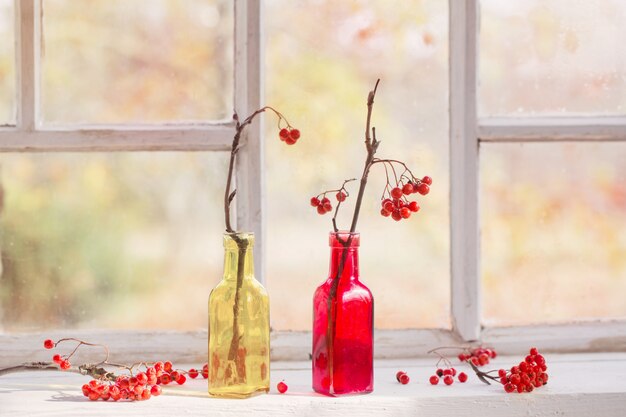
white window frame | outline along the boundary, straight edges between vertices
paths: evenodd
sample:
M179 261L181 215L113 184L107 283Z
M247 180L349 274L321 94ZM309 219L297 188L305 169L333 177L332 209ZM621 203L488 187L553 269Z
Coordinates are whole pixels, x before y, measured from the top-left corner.
M626 117L613 117L479 118L477 111L477 79L479 24L479 0L449 0L449 85L451 244L451 329L376 330L376 356L381 358L421 356L432 347L477 341L494 346L502 353L521 353L533 344L547 351L583 351L616 350L626 337L626 320L606 320L507 327L485 327L481 325L479 155L481 142L626 141ZM233 123L132 126L82 126L78 129L42 127L38 122L39 96L39 25L41 0L16 0L18 97L17 126L0 128L0 151L6 152L184 150L189 151L227 151L231 146ZM262 2L255 0L235 0L235 107L242 114L249 113L263 104L263 45ZM80 331L71 333L78 338L106 340L113 352L128 360L170 359L191 362L205 361L207 331L187 332L156 332ZM240 229L254 231L257 236L255 266L259 280L264 280L264 197L262 124L260 120L247 129L246 146L241 149L237 166L237 224ZM272 332L272 358L280 360L306 360L310 351L310 332ZM24 349L34 355L41 341L41 334L0 335L0 363L11 364L23 359ZM48 337L67 336L59 332L49 332Z
M40 121L40 78L41 0L14 0L15 10L17 93L17 114L15 126L0 126L0 152L55 152L134 151L229 151L234 133L234 123L230 121L221 123L183 123L136 125L125 124L115 125L77 125L61 127L44 126ZM234 5L235 14L234 93L234 107L241 115L246 115L259 108L262 102L261 7L257 0L235 0ZM261 142L262 121L255 121L244 133L236 167L237 195L237 228L252 231L256 234L256 251L260 254L254 259L259 277L263 278L263 250L264 244L262 199L264 186L261 170L263 156Z

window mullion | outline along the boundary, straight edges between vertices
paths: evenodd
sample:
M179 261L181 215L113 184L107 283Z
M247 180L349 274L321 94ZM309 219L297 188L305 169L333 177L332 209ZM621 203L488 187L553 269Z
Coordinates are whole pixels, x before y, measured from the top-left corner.
M40 0L16 0L16 35L17 89L17 127L21 130L32 131L36 129L39 97L39 78L38 74L40 66L40 15L41 5Z
M479 215L478 190L478 139L476 134L477 116L476 108L478 35L478 0L449 0L450 24L450 60L450 130L451 220L451 310L453 329L466 341L480 339L480 334Z
M257 118L245 131L245 135L242 139L243 144L238 153L238 159L236 168L237 184L237 230L255 232L255 269L257 278L263 283L264 261L264 212L263 208L264 190L264 178L262 173L263 145L261 141L263 126L262 118ZM263 78L261 68L263 46L262 37L262 2L255 0L235 0L235 108L241 117L245 117L262 106L262 84Z

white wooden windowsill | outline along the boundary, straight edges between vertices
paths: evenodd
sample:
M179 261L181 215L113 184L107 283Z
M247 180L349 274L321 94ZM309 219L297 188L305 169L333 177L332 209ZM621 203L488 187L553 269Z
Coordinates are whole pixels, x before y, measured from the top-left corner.
M482 416L623 416L626 411L626 353L547 355L550 378L549 384L529 394L505 394L500 385L487 386L471 375L467 383L461 384L430 386L427 381L434 369L434 359L380 360L376 361L375 392L368 395L334 398L317 395L311 392L309 362L280 362L272 365L272 393L243 400L229 400L208 398L206 391L206 380L191 380L183 386L165 388L163 396L143 402L91 402L81 396L80 387L87 379L79 375L47 372L11 374L0 378L0 416L13 416L134 416L142 415L155 417L176 415L195 416L324 416L328 415L373 416ZM410 384L403 386L394 381L397 369L406 370L412 378ZM492 362L493 368L511 366L520 358L500 357ZM281 395L276 392L274 384L283 379L289 386L289 393Z

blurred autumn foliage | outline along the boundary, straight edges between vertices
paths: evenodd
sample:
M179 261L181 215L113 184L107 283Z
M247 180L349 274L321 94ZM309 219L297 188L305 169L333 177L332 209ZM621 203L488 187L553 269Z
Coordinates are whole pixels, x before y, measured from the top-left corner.
M447 1L411 0L391 3L383 0L265 0L266 47L265 60L266 102L280 109L304 134L297 148L278 145L274 123L266 123L267 214L266 279L271 295L273 329L308 329L311 321L310 293L327 275L329 218L309 214L308 201L312 194L358 175L362 168L365 97L376 78L382 78L373 119L381 141L380 157L400 157L434 179L432 191L419 214L407 222L393 225L376 215L383 183L380 171L372 173L361 220L361 276L376 296L377 328L449 327L450 285L449 262L448 18ZM1 154L0 181L4 189L4 207L0 215L3 272L0 278L0 326L9 331L62 327L198 329L206 326L206 296L221 275L223 222L219 200L227 161L224 153L163 153L123 154ZM481 148L482 289L485 321L501 324L624 316L626 280L626 148L620 144L561 144L485 145ZM46 124L163 123L222 120L230 115L233 103L233 2L226 0L157 0L146 2L43 0L42 118ZM480 107L482 115L622 114L626 74L624 56L617 49L626 38L622 24L625 6L615 0L597 0L574 6L567 0L482 1ZM0 124L14 122L13 1L0 0ZM171 314L182 303L186 314ZM349 209L339 221L347 222Z

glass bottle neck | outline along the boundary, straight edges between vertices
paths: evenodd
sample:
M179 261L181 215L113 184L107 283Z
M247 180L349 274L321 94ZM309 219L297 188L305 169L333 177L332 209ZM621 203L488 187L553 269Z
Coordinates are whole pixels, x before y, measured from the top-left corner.
M340 247L331 247L331 254L329 278L334 279L337 275L341 268L342 269L340 281L349 281L358 280L359 276L358 251L358 247L350 247L346 248Z
M247 248L243 249L229 248L225 248L224 265L224 280L237 280L238 272L242 267L244 278L254 278L254 272L253 249L250 244Z

